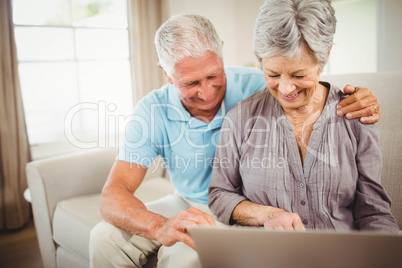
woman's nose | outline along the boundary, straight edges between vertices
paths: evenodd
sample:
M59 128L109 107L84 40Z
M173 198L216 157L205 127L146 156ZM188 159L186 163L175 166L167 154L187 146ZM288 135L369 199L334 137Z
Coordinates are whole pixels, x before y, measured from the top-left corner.
M288 78L280 78L279 85L278 84L278 89L282 94L287 96L291 94L296 88L296 87L293 83L292 79Z

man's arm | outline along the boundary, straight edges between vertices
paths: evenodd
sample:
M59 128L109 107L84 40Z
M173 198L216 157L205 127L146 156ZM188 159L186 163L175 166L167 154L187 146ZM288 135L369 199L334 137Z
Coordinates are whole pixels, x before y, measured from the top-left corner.
M369 124L375 123L379 121L380 117L380 112L379 110L380 106L377 101L377 98L372 94L370 90L366 88L354 87L350 85L346 85L343 90L345 94L353 94L342 100L338 105L338 116L346 115L346 118L350 119L359 118L362 123Z
M143 166L117 160L113 167L101 194L101 213L103 218L110 223L130 233L155 240L166 246L171 246L178 242L183 242L194 249L194 244L188 232L188 227L196 225L215 225L213 217L197 209L193 208L181 212L174 217L169 219L147 210L145 204L133 195L142 182L146 174L147 168Z
M282 209L258 204L246 200L239 203L234 209L232 213L232 220L239 224L243 225L254 226L263 226L267 229L278 230L306 230L298 214L288 212Z

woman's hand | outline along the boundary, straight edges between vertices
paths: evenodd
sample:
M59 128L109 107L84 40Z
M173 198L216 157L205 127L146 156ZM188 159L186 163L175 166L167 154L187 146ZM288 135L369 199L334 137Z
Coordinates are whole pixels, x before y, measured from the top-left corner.
M232 213L232 219L238 223L243 225L252 226L263 226L267 229L274 230L293 230L304 231L305 228L298 214L294 213L291 213L279 208L254 203L247 200L244 200L237 205L234 209Z
M273 213L267 217L267 218L264 223L264 228L268 230L288 230L305 231L305 229L304 225L301 220L299 215L296 213L291 213L284 210L278 209L278 211Z
M365 88L358 87L354 87L350 85L346 85L343 90L345 94L352 94L340 102L337 107L338 108L337 115L342 116L346 114L346 118L351 119L360 118L360 122L367 124L375 123L379 121L380 117L380 112L379 110L380 106L377 101L377 98L373 95L369 89Z

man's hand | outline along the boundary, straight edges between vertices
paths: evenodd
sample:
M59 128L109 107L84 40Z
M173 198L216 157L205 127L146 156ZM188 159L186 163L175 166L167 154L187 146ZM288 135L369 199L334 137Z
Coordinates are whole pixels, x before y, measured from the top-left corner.
M272 214L268 217L267 218L264 223L264 228L268 230L288 230L305 231L305 228L298 214L296 213L291 213L284 210L278 209L278 211Z
M157 241L166 246L171 246L178 242L182 242L195 249L194 243L188 231L189 227L198 225L207 226L216 226L215 222L212 216L198 209L194 208L189 209L181 212L174 217L166 220L160 228L156 232L155 237Z
M366 88L354 87L350 85L346 85L343 90L345 94L352 94L340 102L337 107L338 108L337 115L342 116L346 114L346 118L351 119L356 118L360 118L360 122L365 123L375 123L379 121L380 117L380 112L379 110L380 106L377 101L377 98L372 94L370 90Z

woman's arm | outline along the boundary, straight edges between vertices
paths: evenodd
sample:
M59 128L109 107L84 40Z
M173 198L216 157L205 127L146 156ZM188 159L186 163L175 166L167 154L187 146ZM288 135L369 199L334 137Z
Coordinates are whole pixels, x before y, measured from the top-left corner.
M399 228L394 217L391 212L390 207L391 202L385 190L380 182L381 178L382 160L378 136L378 129L376 125L367 125L361 124L356 121L356 134L358 145L357 149L356 160L358 171L358 179L354 210L355 216L355 224L359 230L364 230L397 233Z
M241 146L244 140L242 133L242 123L236 116L236 112L231 112L225 119L222 126L219 141L215 155L214 167L213 168L212 177L209 188L209 199L208 203L211 210L217 216L219 220L226 224L238 224L250 226L263 226L268 229L279 229L303 230L305 229L298 214L288 212L282 209L277 208L254 203L248 200L243 194L243 182L241 176L241 166L240 162L241 156Z
M216 151L213 166L212 176L209 188L209 195L208 204L211 210L218 218L222 222L226 224L231 224L231 216L234 208L242 201L247 200L247 199L242 193L242 186L243 186L239 168L241 132L240 120L236 117L237 113L233 111L237 108L233 108L225 118L221 128L219 140Z

